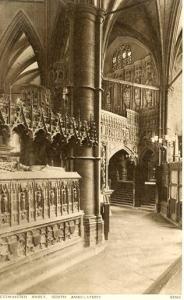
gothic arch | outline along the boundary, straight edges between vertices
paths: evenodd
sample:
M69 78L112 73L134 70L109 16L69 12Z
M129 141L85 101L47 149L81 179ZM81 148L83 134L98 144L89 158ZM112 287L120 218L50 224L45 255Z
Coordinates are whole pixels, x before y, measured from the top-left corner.
M118 152L122 150L126 151L129 155L134 157L134 152L132 150L125 146L119 145L118 145L114 147L113 148L109 147L108 156L108 164L110 160L117 152Z
M39 66L42 84L45 82L45 66L44 68L45 61L44 59L45 55L42 44L41 43L40 38L33 25L27 15L21 10L20 10L13 19L6 30L1 39L0 46L1 59L0 60L0 66L1 70L4 70L2 75L1 73L1 81L0 83L2 87L4 85L2 85L4 78L5 68L2 66L5 66L10 54L11 50L12 47L21 35L24 32L28 39L30 44L33 48Z

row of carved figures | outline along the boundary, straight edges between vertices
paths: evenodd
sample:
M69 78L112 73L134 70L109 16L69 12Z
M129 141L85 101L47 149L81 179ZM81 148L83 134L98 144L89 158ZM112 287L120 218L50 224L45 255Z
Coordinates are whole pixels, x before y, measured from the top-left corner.
M14 186L10 186L1 184L0 187L0 212L1 214L0 223L5 224L9 223L9 216L11 213L14 215L20 214L22 219L26 219L26 213L32 212L33 217L36 211L36 216L44 215L43 211L47 209L53 211L56 216L60 210L60 215L61 214L65 212L61 210L63 207L66 213L71 213L79 210L80 200L79 183L76 181L69 182L65 184L63 182L59 182L54 188L51 184L42 184L42 186L34 185L31 184L24 188L19 182L18 184L14 183Z

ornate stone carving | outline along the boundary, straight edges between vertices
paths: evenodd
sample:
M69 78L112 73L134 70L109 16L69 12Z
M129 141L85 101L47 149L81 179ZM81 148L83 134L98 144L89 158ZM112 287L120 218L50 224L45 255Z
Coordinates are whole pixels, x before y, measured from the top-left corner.
M155 85L157 84L156 77L156 69L153 61L153 57L149 54L142 59L137 61L133 62L132 56L131 49L127 52L127 54L124 53L124 58L121 52L122 50L117 49L114 53L113 57L112 58L112 72L107 76L110 78L114 78L121 79L126 81L138 83L138 84Z
M65 60L61 60L54 63L50 70L49 77L50 86L54 105L53 107L54 111L56 111L66 113L66 112L70 113L70 105L68 96L67 85L69 80L68 77L68 63L66 59Z
M139 142L139 136L138 132L139 132L138 126L139 122L139 114L131 110L127 110L127 118L119 116L110 112L102 111L101 120L102 118L102 127L101 131L102 135L102 141L106 143L113 143L120 144L122 148L125 146L129 148L132 152L132 153L136 154L137 150L138 140Z
M125 108L125 109L129 109L130 107L131 93L131 91L130 86L124 86L123 93L123 97Z
M141 89L139 88L135 88L134 91L135 94L134 95L135 99L134 97L134 102L135 106L134 107L136 111L139 111L141 106Z
M0 268L1 264L11 260L15 260L18 258L29 256L43 249L52 247L56 244L62 244L66 241L70 240L74 238L79 238L81 235L81 216L74 219L66 221L67 220L59 221L57 223L46 225L40 225L38 229L29 230L29 229L19 233L16 233L16 235L12 234L6 237L0 237Z
M135 68L134 81L135 83L139 83L139 84L141 83L142 75L142 63L143 62L139 61L135 63Z
M142 144L143 140L147 140L150 141L152 136L157 135L158 131L158 109L151 109L149 110L145 110L141 111L140 116L140 138Z
M144 98L144 104L145 108L149 108L153 106L152 99L152 91L148 89L146 91L145 89Z
M5 239L4 238L0 238L0 261L1 263L6 261L9 260L9 256L8 245Z
M6 184L4 185L0 185L0 209L1 207L0 216L0 223L3 225L8 225L10 222L10 195L8 191L9 186Z
M20 233L22 234L16 235L18 236L17 245L17 253L18 257L20 257L25 256L26 252L26 237L25 233Z
M80 195L79 182L78 180L70 179L63 180L61 179L53 179L46 182L43 180L34 180L30 179L21 180L17 180L10 184L8 180L5 182L0 180L0 225L5 227L19 225L32 223L38 220L42 219L55 218L59 216L65 215L69 215L80 210Z
M12 130L17 133L22 143L24 143L24 154L22 154L24 165L28 159L33 164L37 163L34 156L36 144L40 138L44 136L44 147L55 148L54 139L56 136L60 136L60 144L77 143L82 145L85 144L92 146L97 144L97 133L95 121L93 119L89 120L80 120L80 118L75 119L74 117L70 115L70 99L67 88L63 87L62 92L63 101L62 102L62 109L53 112L53 108L51 105L51 99L50 90L43 87L37 87L32 85L30 86L25 86L20 93L19 97L11 103L9 101L5 103L6 99L3 95L3 105L0 105L0 144L8 146L10 142L10 134ZM36 147L41 150L36 149L36 153L40 156L38 152L43 151L42 147ZM58 79L59 75L57 77L56 84L57 86Z

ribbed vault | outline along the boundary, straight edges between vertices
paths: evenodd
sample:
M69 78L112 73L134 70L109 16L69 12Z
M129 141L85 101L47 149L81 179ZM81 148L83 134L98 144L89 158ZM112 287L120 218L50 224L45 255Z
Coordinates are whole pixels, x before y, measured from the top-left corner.
M24 32L22 34L12 48L8 63L7 71L5 75L6 86L7 85L13 85L29 83L30 84L35 83L39 85L40 83L40 76L39 69L36 57L34 51L27 38Z

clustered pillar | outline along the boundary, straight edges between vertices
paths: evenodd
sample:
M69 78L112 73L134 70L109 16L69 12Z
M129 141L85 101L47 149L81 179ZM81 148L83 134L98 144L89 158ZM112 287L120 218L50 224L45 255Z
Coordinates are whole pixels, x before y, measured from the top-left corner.
M98 10L94 7L83 4L78 4L75 8L75 21L74 40L73 47L74 45L74 113L76 117L80 117L81 120L95 120L97 124L99 120L95 119L99 117L99 108L97 98L97 90L99 90L96 80L96 70L98 67L99 61L97 61L97 52L98 47L96 44L96 35L97 31L95 27L99 25L98 18ZM75 169L81 176L81 207L84 211L84 234L86 246L92 246L100 243L103 239L103 222L100 214L99 207L100 196L99 189L99 167L99 146L88 146L90 145L77 146L76 144L74 152L74 163ZM99 133L98 128L96 133Z

